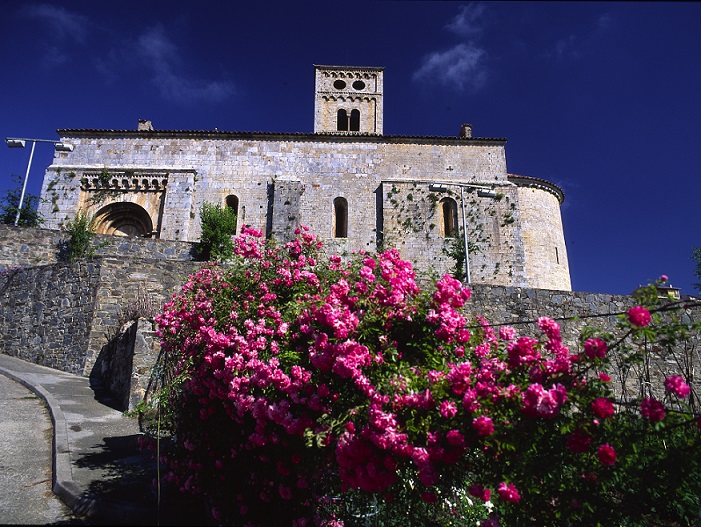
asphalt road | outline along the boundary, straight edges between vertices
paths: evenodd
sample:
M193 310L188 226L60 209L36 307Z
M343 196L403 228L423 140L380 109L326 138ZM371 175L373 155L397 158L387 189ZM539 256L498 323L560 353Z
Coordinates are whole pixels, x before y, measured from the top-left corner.
M52 440L53 432L50 416L42 401L32 392L20 384L0 374L0 524L75 524L80 523L71 512L51 491L52 476Z

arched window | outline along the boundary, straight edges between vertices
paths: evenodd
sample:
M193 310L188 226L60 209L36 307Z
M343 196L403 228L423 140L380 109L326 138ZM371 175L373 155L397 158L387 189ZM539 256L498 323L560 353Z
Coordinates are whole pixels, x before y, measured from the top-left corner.
M350 120L350 131L360 131L360 112L358 109L354 109L351 111Z
M457 204L454 199L446 197L440 200L439 204L440 210L440 235L445 238L454 237L458 236L458 223Z
M227 208L232 209L234 213L237 217L237 222L238 224L239 208L239 198L235 195L228 195L225 200L225 204Z
M333 230L335 238L347 238L348 228L348 204L346 199L341 197L334 198L334 219Z
M339 109L337 112L337 131L348 131L348 125L349 125L348 121L349 121L347 113L345 109Z

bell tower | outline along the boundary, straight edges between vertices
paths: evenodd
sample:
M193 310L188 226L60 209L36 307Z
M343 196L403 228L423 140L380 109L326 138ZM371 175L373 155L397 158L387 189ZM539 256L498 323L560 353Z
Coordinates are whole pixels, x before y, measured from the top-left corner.
M383 131L383 67L326 66L315 65L315 102L314 133L323 133L353 134L357 133L382 135Z

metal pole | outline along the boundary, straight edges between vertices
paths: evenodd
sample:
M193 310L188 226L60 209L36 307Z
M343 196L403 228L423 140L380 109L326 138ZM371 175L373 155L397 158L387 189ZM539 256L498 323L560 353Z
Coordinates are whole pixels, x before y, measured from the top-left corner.
M32 140L32 146L31 150L28 164L23 184L19 205L14 224L14 226L18 226L19 221L23 204L24 197L28 179L32 162L36 141Z
M469 284L471 280L470 276L469 255L467 235L466 224L465 206L464 201L463 186L460 186L460 192L462 212L463 244L464 242L465 260L466 284Z

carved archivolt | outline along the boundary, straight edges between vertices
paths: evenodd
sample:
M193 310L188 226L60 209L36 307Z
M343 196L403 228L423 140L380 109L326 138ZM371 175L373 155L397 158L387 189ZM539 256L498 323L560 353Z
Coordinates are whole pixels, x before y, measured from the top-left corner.
M142 207L134 203L124 202L126 203L114 203L106 206L99 210L95 215L96 223L96 231L101 234L136 237L150 237L154 234L153 229L153 223L147 211Z

